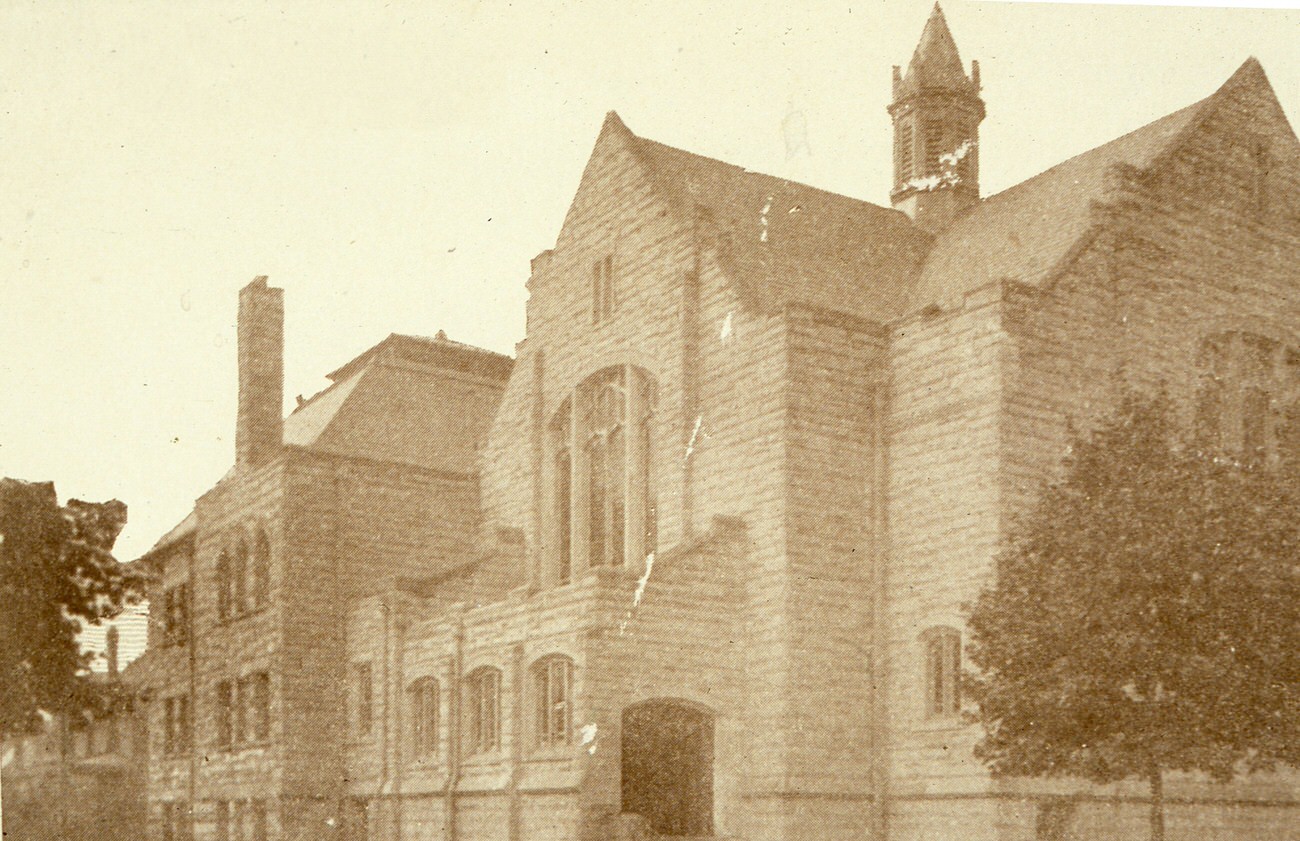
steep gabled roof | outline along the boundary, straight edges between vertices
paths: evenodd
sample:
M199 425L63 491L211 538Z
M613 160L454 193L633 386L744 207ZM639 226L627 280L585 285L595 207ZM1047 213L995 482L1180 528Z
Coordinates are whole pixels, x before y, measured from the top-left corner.
M633 135L611 111L604 129L621 132L666 200L688 220L701 213L718 238L716 243L722 266L749 302L764 311L774 311L787 302L800 302L880 321L895 317L905 301L930 237L914 226L904 213L674 148Z
M1036 286L1049 281L1064 265L1097 221L1091 208L1108 197L1113 169L1123 166L1145 171L1173 152L1204 118L1240 86L1261 85L1268 90L1268 82L1257 59L1250 58L1212 95L1107 143L1069 159L1002 192L982 200L941 234L925 261L911 309L957 301L966 292L995 281L1010 280Z
M918 306L957 300L964 292L996 280L1009 279L1033 285L1043 282L1092 224L1091 205L1105 194L1107 175L1118 164L1144 169L1190 125L1209 100L1203 100L1115 140L1074 157L983 201L955 221L937 240L924 264L914 303Z

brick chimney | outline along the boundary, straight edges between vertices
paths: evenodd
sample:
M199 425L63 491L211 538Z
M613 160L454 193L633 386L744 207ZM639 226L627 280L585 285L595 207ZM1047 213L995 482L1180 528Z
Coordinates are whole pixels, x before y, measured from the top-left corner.
M238 412L236 434L236 468L241 470L260 466L276 458L282 445L283 384L283 344L284 306L282 289L267 287L267 276L258 276L239 292L238 331Z
M119 632L116 625L110 625L106 631L106 649L107 671L109 677L112 678L118 676L119 666Z

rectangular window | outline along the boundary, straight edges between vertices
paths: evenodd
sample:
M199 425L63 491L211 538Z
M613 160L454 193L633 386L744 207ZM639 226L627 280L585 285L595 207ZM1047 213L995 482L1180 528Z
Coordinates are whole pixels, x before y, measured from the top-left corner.
M189 588L187 583L182 583L167 590L164 596L163 625L163 634L164 642L168 644L183 645L187 642L189 634Z
M234 743L234 734L236 698L236 685L230 681L222 681L216 687L214 700L216 725L216 741L219 748L230 749Z
M469 679L468 706L469 720L468 747L471 754L488 752L500 747L500 672L491 668L483 668L474 673Z
M354 666L354 686L356 718L355 716L356 732L358 736L367 736L371 731L373 720L373 691L370 663L359 663Z
M537 743L541 746L567 744L571 738L571 717L572 667L569 659L559 656L552 656L535 666L535 688L537 707Z
M599 324L610 319L614 310L614 297L612 263L612 255L607 255L593 263L592 278L592 318L593 324Z
M164 700L165 723L164 728L164 754L169 756L182 755L188 752L191 746L191 717L189 696L177 696Z
M409 687L412 755L416 757L427 757L436 754L437 750L439 730L439 686L434 678L422 678Z
M905 183L913 177L913 170L914 156L913 145L914 139L912 125L906 124L899 128L898 137L898 179L900 183Z
M217 562L216 577L218 604L218 616L223 621L229 619L232 614L232 602L233 598L231 565L228 553L223 550L220 555Z
M269 675L263 671L240 679L238 689L239 710L238 715L237 739L243 743L261 743L269 740Z
M250 698L250 705L252 709L252 739L260 744L270 740L270 683L269 674L262 672L254 675L252 680Z
M926 692L925 709L928 716L935 717L956 715L960 710L961 703L960 694L961 644L959 635L954 629L941 628L932 630L925 636L926 670Z

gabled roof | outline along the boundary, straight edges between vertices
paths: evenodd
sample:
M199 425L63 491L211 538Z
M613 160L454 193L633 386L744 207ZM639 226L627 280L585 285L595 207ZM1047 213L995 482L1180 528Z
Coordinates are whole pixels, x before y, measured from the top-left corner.
M1149 168L1171 151L1226 92L1239 85L1268 84L1258 61L1250 58L1214 95L1110 142L1072 158L973 206L935 238L920 229L903 213L712 159L636 136L611 111L602 130L622 136L663 195L685 220L703 217L717 234L720 263L750 304L769 312L789 302L799 302L884 322L934 303L951 303L970 290L1004 279L1039 286L1059 271L1097 222L1092 206L1106 198L1114 167ZM961 72L960 61L937 6L913 61L915 73Z
M1250 58L1211 96L1055 166L975 205L940 235L926 258L910 309L955 302L966 292L1001 279L1037 286L1047 282L1062 266L1096 221L1092 205L1106 198L1114 167L1149 168L1174 149L1220 99L1235 85L1267 82L1258 61Z
M700 214L716 234L720 262L742 294L762 311L774 311L787 302L801 302L882 321L894 317L905 300L930 239L901 212L719 161L633 135L612 111L603 130L621 133L665 198L688 220Z

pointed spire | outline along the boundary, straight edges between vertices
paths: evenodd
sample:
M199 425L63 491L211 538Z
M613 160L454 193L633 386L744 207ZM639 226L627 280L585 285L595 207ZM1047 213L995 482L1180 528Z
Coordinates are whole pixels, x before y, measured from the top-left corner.
M960 90L966 90L972 85L963 68L958 50L940 6L936 3L926 23L902 83L905 89L912 91L922 88L942 88Z

